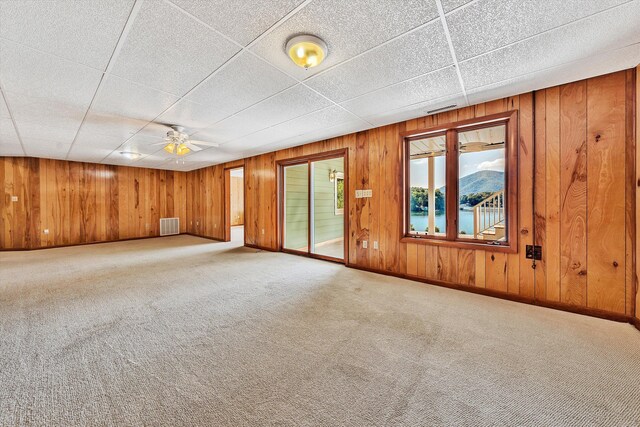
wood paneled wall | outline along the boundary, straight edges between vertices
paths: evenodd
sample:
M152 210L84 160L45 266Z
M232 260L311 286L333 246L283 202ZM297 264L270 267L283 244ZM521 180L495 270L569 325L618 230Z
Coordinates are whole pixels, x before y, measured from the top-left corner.
M6 158L0 158L0 188L2 192L0 215L0 249L28 249L155 236L159 235L159 218L164 217L179 217L181 221L181 231L186 232L186 173L169 171L32 158ZM18 196L18 202L12 202L12 196Z
M0 188L4 189L0 215L0 248L33 248L158 235L159 217L180 216L181 231L217 239L224 239L224 168L244 166L245 232L247 245L278 250L276 161L284 159L348 148L349 208L348 265L416 279L510 295L523 300L629 316L633 316L640 299L635 293L636 236L636 173L635 168L636 76L638 70L628 70L403 122L185 173L28 158L0 158ZM401 132L512 110L518 110L519 132L519 252L512 254L400 242L402 201L402 157ZM525 245L535 243L543 246L543 259L535 264L525 258ZM373 189L373 198L355 199L355 189ZM379 241L379 250L361 247L362 240ZM18 195L19 202L11 202L11 195Z
M556 87L511 97L245 159L245 231L247 244L273 250L278 250L276 161L348 147L349 154L349 212L348 265L429 281L513 295L518 299L629 316L634 315L635 248L635 186L633 124L635 70L628 70ZM402 165L400 132L513 110L519 111L519 249L517 255L421 244L401 244ZM189 174L191 217L199 221L199 234L222 239L223 170L236 164L228 164L202 169ZM543 260L535 263L525 258L525 246L535 242L543 247ZM354 199L355 189L373 189L373 198ZM361 240L379 241L379 250L361 248Z

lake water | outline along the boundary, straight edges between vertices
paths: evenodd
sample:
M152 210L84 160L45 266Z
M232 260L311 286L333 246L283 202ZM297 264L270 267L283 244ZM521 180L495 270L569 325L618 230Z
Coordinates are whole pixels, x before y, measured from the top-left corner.
M468 234L473 234L473 211L459 211L459 218L460 230L464 230ZM428 225L428 216L426 213L422 215L421 214L411 213L410 220L416 231L424 232ZM446 232L445 215L443 212L435 215L435 224L442 233Z

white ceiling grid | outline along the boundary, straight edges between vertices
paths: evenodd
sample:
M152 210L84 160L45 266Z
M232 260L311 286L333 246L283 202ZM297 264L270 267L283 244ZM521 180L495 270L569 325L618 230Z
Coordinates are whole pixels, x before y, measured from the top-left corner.
M632 67L640 63L640 0L294 0L120 0L98 1L54 0L0 0L0 156L31 156L178 170L191 170L265 152L307 143L425 115L428 111L453 105L464 106ZM288 37L304 33L316 34L326 42L330 53L323 64L307 71L293 65L283 50ZM169 124L184 125L193 138L221 144L177 159L152 144L162 140ZM141 159L127 159L120 151L140 152Z

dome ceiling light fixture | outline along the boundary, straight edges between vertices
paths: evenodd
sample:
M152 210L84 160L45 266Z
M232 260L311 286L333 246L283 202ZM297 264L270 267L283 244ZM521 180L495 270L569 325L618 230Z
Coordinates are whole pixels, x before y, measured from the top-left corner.
M311 35L301 35L290 38L286 45L286 52L293 62L300 67L307 69L320 65L328 54L328 51L326 43L318 37Z

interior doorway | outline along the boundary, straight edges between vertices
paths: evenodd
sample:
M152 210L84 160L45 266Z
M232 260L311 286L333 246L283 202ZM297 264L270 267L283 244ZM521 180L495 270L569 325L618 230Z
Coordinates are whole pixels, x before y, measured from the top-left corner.
M345 263L346 253L345 238L348 234L347 230L348 224L344 217L348 210L347 191L346 153L343 149L339 151L316 156L285 161L280 163L279 193L280 197L280 247L282 251Z
M244 208L244 167L229 169L225 169L225 241L230 241L244 243L244 225L245 221Z

